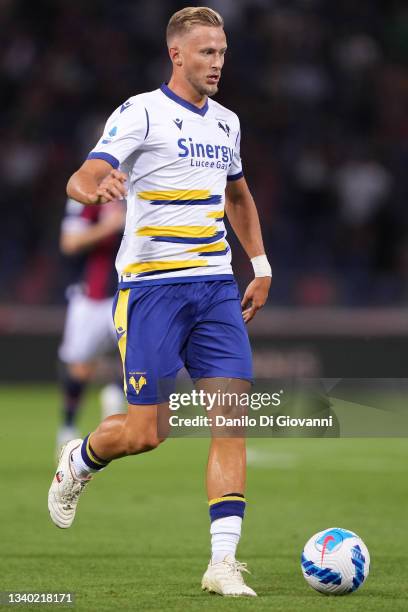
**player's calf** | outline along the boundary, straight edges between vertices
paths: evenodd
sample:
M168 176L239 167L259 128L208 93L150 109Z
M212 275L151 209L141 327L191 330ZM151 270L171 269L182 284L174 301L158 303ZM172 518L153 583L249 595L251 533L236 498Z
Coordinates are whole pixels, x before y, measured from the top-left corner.
M155 416L152 412L149 418L143 418L142 414L136 416L128 413L127 415L115 415L105 419L91 435L92 441L92 448L97 455L107 461L131 455L135 455L155 449L163 440L158 434Z
M127 440L126 455L134 455L153 450L158 447L163 440L158 437L157 431L140 432L129 431L127 434Z
M80 495L94 473L101 471L114 459L124 456L137 454L151 450L157 447L164 439L158 436L156 416L154 410L148 412L141 410L137 419L133 413L129 415L115 415L108 418L100 424L96 431L90 434L83 440L77 439L67 443L62 449L59 463L49 491L48 505L51 518L56 525L61 528L70 527L74 519L77 505Z

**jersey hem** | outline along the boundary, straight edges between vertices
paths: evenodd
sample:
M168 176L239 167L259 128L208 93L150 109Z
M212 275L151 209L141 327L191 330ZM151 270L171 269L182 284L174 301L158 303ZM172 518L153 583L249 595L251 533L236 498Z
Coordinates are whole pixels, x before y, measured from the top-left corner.
M128 281L130 282L119 281L118 286L119 289L125 289L143 286L189 283L193 282L220 281L218 280L235 281L233 274L220 274L218 275L206 275L181 277L174 277L162 279L157 279L138 281Z

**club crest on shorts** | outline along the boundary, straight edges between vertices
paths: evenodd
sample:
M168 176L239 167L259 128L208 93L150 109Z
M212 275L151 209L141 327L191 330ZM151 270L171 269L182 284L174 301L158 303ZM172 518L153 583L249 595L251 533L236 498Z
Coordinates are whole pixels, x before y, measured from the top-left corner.
M147 383L145 376L141 375L139 376L138 380L132 375L129 379L129 383L135 390L137 394L139 394L144 385L148 384Z
M61 483L64 477L64 475L63 470L62 472L61 470L57 472L55 478L56 476L57 481L60 483Z

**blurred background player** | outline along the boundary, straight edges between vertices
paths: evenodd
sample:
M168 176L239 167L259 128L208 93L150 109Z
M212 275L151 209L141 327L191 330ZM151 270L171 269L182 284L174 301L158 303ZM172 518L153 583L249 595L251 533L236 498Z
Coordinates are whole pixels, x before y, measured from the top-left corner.
M61 229L60 246L62 253L67 257L82 256L80 277L76 284L69 286L67 290L68 304L62 342L59 348L59 358L62 363L61 372L62 407L61 422L57 434L57 452L60 446L78 435L77 422L78 413L87 383L93 378L98 356L110 350L116 350L116 336L112 319L112 304L117 282L117 276L114 264L125 222L125 208L121 202L115 201L104 207L86 207L72 199L68 199ZM104 387L101 393L102 418L122 411L124 403L123 387L115 374L111 377L118 380Z

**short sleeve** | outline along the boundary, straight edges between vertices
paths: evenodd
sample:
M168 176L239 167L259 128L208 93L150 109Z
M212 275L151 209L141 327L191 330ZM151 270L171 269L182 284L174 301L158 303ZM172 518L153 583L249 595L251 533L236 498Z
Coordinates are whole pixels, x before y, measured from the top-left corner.
M149 130L149 118L148 111L138 99L131 98L115 110L106 123L103 134L99 141L89 154L87 159L102 159L111 164L114 169L118 168L120 164L126 161L128 157L142 145L148 134Z
M240 153L240 140L241 134L239 128L236 137L234 151L233 155L233 159L228 172L227 179L229 181L236 180L243 177L242 163Z

